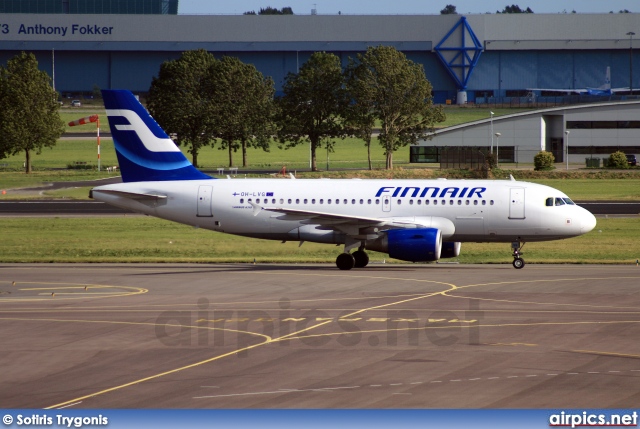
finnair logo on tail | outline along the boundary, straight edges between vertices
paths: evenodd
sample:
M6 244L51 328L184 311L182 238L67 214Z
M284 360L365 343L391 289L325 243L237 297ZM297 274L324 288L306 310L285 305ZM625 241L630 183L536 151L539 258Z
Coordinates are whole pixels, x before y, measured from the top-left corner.
M138 136L147 150L153 152L180 152L180 150L170 138L159 138L154 135L137 113L131 110L117 109L107 110L106 112L108 117L117 116L125 117L129 121L130 125L121 124L115 125L115 128L120 131L134 131Z

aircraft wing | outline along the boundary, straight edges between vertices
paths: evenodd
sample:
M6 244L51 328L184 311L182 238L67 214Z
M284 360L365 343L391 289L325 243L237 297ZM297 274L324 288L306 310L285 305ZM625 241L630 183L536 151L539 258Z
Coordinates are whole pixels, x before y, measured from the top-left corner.
M545 91L565 93L569 94L573 93L578 94L584 94L588 92L589 91L585 88L573 89L568 89L548 88L528 88L525 90L530 91Z
M621 92L629 92L630 90L630 88L628 87L624 88L613 88L610 90L612 93Z
M254 209L254 217L262 211L267 211L281 214L280 220L296 220L308 224L318 225L318 229L331 229L343 232L354 238L359 238L385 230L403 228L439 228L445 237L453 235L455 231L455 225L448 219L440 217L395 217L383 218L337 214L333 213L275 207L263 207L251 202Z

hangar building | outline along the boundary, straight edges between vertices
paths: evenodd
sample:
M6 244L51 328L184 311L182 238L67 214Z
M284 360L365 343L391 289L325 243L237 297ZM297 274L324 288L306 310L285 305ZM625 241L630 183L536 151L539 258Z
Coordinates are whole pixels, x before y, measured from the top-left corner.
M640 57L632 47L640 33L640 14L516 14L373 16L324 15L244 16L194 16L163 14L122 15L108 14L59 14L8 13L0 15L0 64L22 51L34 52L42 68L54 77L55 88L62 93L91 92L93 88L127 88L137 92L146 92L162 61L178 58L184 50L203 48L218 56L231 55L253 64L266 75L273 77L278 91L287 73L294 72L316 51L334 52L346 64L349 58L371 46L390 45L404 52L410 59L423 65L433 86L435 103L456 102L486 103L499 98L502 103L528 96L531 88L562 89L597 87L603 84L606 67L610 67L612 87L640 87ZM569 156L573 146L628 146L640 154L640 129L633 120L635 103L622 103L586 111L584 115L567 108L564 114L544 113L536 121L539 132L535 147L564 147L565 131L570 131ZM468 145L471 140L486 143L491 133L466 130L463 134L453 131L437 135L425 145ZM509 139L507 131L499 138L499 146L519 148L519 131L532 119L527 115L508 119L513 125L514 137ZM568 128L567 121L590 123L590 139L578 137L587 131ZM609 115L615 123L599 124L598 115L604 110L616 112ZM507 119L493 119L494 127ZM531 159L519 158L520 163Z

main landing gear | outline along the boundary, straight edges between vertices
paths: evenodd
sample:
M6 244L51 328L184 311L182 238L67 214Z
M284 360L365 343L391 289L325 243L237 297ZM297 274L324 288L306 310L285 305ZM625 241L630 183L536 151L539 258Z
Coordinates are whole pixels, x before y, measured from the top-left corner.
M336 262L336 266L341 270L349 270L353 268L362 268L368 265L369 261L369 258L367 254L364 250L364 246L361 245L358 250L352 253L349 253L349 249L345 246L345 252L337 256Z
M519 269L523 268L525 266L525 262L523 258L520 256L522 255L521 250L525 243L521 244L518 240L517 242L512 242L511 247L513 251L512 255L514 258L512 265L513 264L514 268Z

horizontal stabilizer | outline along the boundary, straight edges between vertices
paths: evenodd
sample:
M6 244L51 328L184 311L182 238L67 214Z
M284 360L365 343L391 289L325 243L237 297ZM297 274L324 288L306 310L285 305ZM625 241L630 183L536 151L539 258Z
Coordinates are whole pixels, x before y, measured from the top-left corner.
M115 190L101 189L93 189L91 193L90 197L93 198L92 194L95 192L99 192L103 193L131 199L136 200L162 200L167 198L167 196L158 194L146 193L131 192Z

